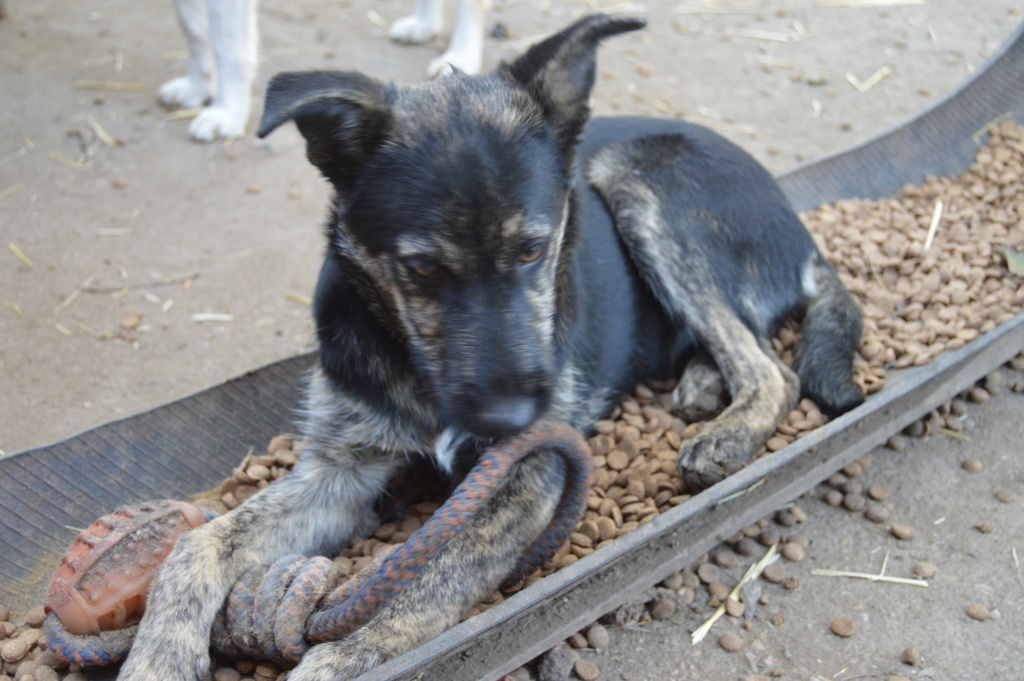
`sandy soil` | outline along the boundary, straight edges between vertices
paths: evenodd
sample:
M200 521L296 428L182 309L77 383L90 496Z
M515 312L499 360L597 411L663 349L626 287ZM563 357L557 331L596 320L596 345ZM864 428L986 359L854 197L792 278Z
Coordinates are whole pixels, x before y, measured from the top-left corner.
M13 0L0 27L0 302L0 450L8 453L63 438L89 427L173 400L259 366L313 348L307 305L322 251L320 228L327 188L304 158L302 139L289 127L262 141L250 135L231 144L199 145L187 139L187 120L170 120L154 98L159 84L184 72L183 43L169 2ZM814 501L804 504L811 517L803 532L813 539L805 564L875 571L885 546L892 545L891 571L923 558L941 567L934 587L920 594L801 575L802 587L776 596L788 624L773 628L756 624L744 653L728 656L710 641L692 651L685 642L693 619L615 634L612 651L594 657L608 679L730 678L780 668L784 679L879 678L897 672L918 678L1022 679L1024 672L1010 653L1022 649L1021 586L1007 577L1009 547L1023 536L1019 507L992 506L990 486L1000 484L1024 494L1019 458L1019 397L1006 395L979 413L992 444L926 441L897 456L880 457L869 475L899 492L899 504L920 534L909 544L895 544L874 527ZM648 31L610 41L601 53L595 112L679 116L720 129L776 172L849 146L887 129L942 98L982 65L1020 23L1020 8L1011 0L931 0L877 8L826 7L804 0L694 1L638 5L628 10L651 20ZM408 0L266 0L260 12L262 52L256 100L270 75L280 70L314 68L358 69L401 84L417 82L445 42L405 48L388 42L383 28L412 9ZM485 59L488 66L517 53L528 40L560 28L589 4L496 0L489 22L503 24L512 37L489 40ZM839 641L826 631L832 614L847 614L860 624L855 636ZM1001 616L976 624L961 615L967 599L985 602ZM956 468L966 454L988 457L986 472L970 478ZM897 657L906 644L924 650L920 666L901 669ZM83 89L82 80L133 83L131 90ZM981 536L968 510L1000 532ZM197 322L194 315L230 315L230 321ZM96 133L100 128L117 142L110 148ZM14 244L33 264L18 259L7 245Z

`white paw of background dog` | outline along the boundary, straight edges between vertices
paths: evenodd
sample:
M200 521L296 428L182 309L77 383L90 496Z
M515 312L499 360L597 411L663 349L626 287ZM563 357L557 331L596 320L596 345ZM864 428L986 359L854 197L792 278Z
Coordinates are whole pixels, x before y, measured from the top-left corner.
M202 110L191 123L189 127L190 135L196 140L202 142L211 142L221 138L235 138L244 136L248 115L248 111L240 111L224 107L211 106Z
M419 15L411 15L398 20L392 24L388 34L394 41L406 44L418 44L426 42L434 38L440 31L442 27L440 22L422 19Z
M165 105L170 107L191 108L202 106L212 98L212 84L209 80L195 79L188 76L183 76L164 83L159 90L159 99Z

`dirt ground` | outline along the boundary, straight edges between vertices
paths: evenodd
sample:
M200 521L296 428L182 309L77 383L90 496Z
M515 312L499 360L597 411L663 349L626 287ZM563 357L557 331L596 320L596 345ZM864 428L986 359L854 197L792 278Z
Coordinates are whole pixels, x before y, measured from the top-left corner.
M319 267L326 186L305 160L302 139L289 127L262 141L250 135L229 144L198 145L187 138L187 120L175 120L155 102L158 85L184 72L184 44L169 2L9 0L9 18L0 24L0 388L0 453L41 445L172 400L266 364L313 348L307 303ZM809 499L804 533L812 539L806 562L794 565L803 585L772 597L788 621L777 628L755 623L743 653L727 655L710 639L695 650L686 641L693 619L614 632L611 651L589 655L610 679L726 679L779 669L784 679L882 678L895 673L925 679L1024 679L1018 652L1024 648L1023 587L1015 575L1009 549L1024 536L1019 505L994 506L991 489L997 484L1024 496L1020 457L1022 397L1004 394L979 411L971 443L925 440L899 455L877 456L870 477L889 486L918 535L909 543L896 543L870 524ZM600 53L594 112L678 116L714 127L755 154L773 173L842 149L898 124L948 94L981 66L1018 26L1022 11L1013 0L910 0L885 7L828 7L810 0L658 1L643 5L604 5L649 18L647 31L610 40ZM402 84L418 82L444 42L409 48L388 42L385 27L411 10L411 0L265 0L260 11L261 55L256 101L270 75L280 70L316 68L356 69ZM488 24L502 24L511 37L487 41L485 65L513 56L530 40L559 28L597 2L495 0ZM888 571L905 576L913 560L929 560L940 568L928 590L806 576L810 565L870 571L879 569L885 546L892 549ZM854 636L841 640L826 631L835 614L847 614L859 624ZM967 620L962 607L972 601L986 602L993 614L985 623ZM986 461L985 472L969 477L958 466L968 454ZM904 646L920 647L923 661L914 668L898 663ZM983 535L976 524L989 523L996 531Z

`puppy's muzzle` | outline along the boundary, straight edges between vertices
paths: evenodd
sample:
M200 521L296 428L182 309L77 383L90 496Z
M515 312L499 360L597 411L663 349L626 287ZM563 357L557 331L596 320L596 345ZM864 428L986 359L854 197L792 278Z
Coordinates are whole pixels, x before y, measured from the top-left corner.
M506 375L486 384L467 384L459 391L456 403L458 418L463 428L477 437L488 438L509 436L524 430L545 413L550 401L550 391L546 387L546 382L534 376L516 381Z
M478 436L487 437L497 437L509 435L521 431L531 424L538 415L537 400L529 397L504 397L490 400L472 411L473 426L471 430Z

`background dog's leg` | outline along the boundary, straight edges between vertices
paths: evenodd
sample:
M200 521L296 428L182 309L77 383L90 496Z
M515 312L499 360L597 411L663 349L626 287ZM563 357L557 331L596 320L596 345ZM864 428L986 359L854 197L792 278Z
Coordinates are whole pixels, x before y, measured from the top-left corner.
M489 9L489 0L458 0L457 16L449 47L442 56L432 61L428 68L428 76L435 77L442 75L451 67L468 74L478 74L482 68L483 47L487 13Z
M521 461L483 509L444 548L407 587L366 625L341 641L315 645L289 677L289 681L343 681L354 678L389 659L437 635L458 622L464 612L496 589L512 570L522 552L548 524L564 487L564 464L561 458L539 450Z
M432 39L442 30L443 26L444 13L443 0L418 0L413 14L398 20L391 26L389 33L391 38L399 43L418 44L423 43Z
M207 0L209 13L209 36L217 66L217 88L210 105L193 120L190 126L190 133L195 140L207 142L222 138L240 137L244 134L251 107L251 89L256 72L258 53L257 0Z
M213 94L213 80L215 76L212 50L209 41L209 24L206 0L175 0L174 4L179 23L188 43L189 63L188 75L168 81L159 89L159 98L162 103L170 107L181 107L190 108L202 106L210 100Z
M120 681L200 681L209 666L210 629L216 614L236 579L248 568L269 562L290 553L311 555L339 547L354 533L364 531L369 523L373 501L400 462L373 449L331 451L321 447L322 443L310 442L292 473L262 491L236 509L182 536L164 563L148 594L146 613L119 677Z

